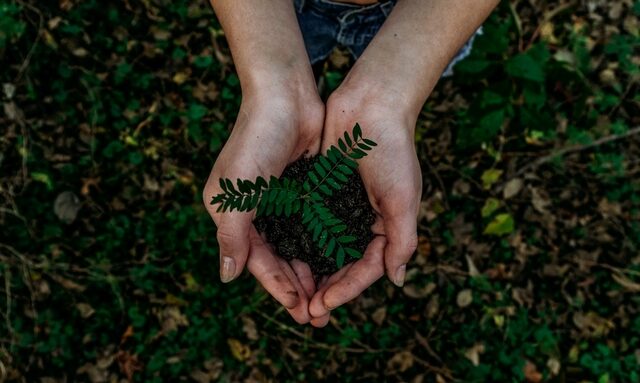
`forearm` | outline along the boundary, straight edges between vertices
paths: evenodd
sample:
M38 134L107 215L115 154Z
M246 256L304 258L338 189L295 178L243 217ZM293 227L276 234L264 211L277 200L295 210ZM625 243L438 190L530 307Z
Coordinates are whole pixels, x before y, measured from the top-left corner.
M360 58L345 81L346 88L350 83L357 87L364 83L373 88L367 89L368 94L383 94L387 97L401 103L412 114L416 116L451 59L483 22L500 0L399 0L386 22Z
M293 5L292 0L211 0L212 5L225 32L244 93L249 93L262 89L280 90L283 86L298 91L303 87L305 92L314 87L314 79Z

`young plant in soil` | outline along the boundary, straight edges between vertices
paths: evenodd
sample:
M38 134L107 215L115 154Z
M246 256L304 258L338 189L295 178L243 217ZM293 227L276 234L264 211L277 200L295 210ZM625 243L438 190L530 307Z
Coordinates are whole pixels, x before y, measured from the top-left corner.
M218 205L218 212L236 211L247 212L256 209L255 225L259 231L264 233L279 255L288 260L296 258L308 263L315 275L334 273L346 263L359 259L374 235L369 230L375 219L375 214L368 200L367 195L357 170L359 160L377 145L374 141L362 137L361 127L356 123L350 136L347 131L337 144L330 147L326 154L307 159L300 159L287 167L280 178L271 176L268 182L262 176L253 181L238 179L235 184L229 179L220 179L220 186L223 192L213 197L211 204Z

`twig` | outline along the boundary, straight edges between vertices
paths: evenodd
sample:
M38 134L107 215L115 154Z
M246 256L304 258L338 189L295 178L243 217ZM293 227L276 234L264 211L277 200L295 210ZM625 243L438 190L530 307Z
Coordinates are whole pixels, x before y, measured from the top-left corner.
M640 133L640 126L629 130L625 133L610 135L599 139L589 144L569 146L558 150L550 154L540 158L528 164L517 171L512 178L523 174L530 170L535 169L544 164L558 157L561 157L567 154L587 150L608 143L620 140Z
M25 59L22 64L14 81L15 84L20 80L24 72L28 66L30 62L30 60L41 37L41 32L43 28L43 16L39 9L30 4L24 2L20 0L18 0L18 3L34 12L38 15L39 19L39 23L38 28L37 35Z

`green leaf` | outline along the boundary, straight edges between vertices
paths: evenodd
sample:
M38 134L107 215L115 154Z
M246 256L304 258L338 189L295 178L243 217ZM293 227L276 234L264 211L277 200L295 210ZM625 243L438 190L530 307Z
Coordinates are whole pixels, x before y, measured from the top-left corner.
M284 208L284 213L286 217L290 217L292 212L292 202L291 200L287 200L287 201Z
M255 184L256 189L261 189L269 187L266 181L263 177L258 176Z
M325 230L323 230L320 235L318 243L318 247L323 248L328 238L328 232Z
M360 126L359 123L356 123L353 129L352 134L354 138L357 141L361 136L362 138L362 131Z
M343 163L353 169L357 169L358 167L358 163L351 159L352 158L344 157L343 159Z
M348 147L350 147L354 144L353 143L348 133L346 132L344 132L344 138L346 143Z
M513 233L515 228L515 224L512 216L508 213L504 213L496 216L487 226L483 232L483 234L500 236Z
M328 184L332 187L337 191L341 189L341 185L340 185L336 182L334 178L330 177L327 177L325 180L327 184Z
M236 183L238 186L238 190L242 193L251 193L252 190L250 186L249 181L245 181L238 178L236 182Z
M328 196L332 196L333 194L333 193L330 188L323 184L322 184L318 186L319 190L320 190L325 194Z
M366 151L372 150L371 149L371 147L363 143L358 143L358 147L363 150ZM366 153L365 154L366 156Z
M313 241L317 242L319 238L319 236L322 230L322 225L316 225L313 231L313 236L312 234Z
M488 198L485 202L485 203L481 211L481 216L484 218L488 217L492 214L498 209L500 205L500 201L498 199L492 198Z
M321 177L325 177L327 173L325 169L323 167L319 162L315 162L314 165L314 167L317 172L320 176Z
M333 227L330 228L330 231L335 234L341 233L342 232L347 229L347 226L343 224L339 225L337 225Z
M362 258L362 254L358 251L354 249L346 247L345 250L346 252L350 257L359 259Z
M225 179L225 182L227 187L227 191L230 193L237 195L241 194L240 193L236 191L231 180L229 179Z
M345 143L342 139L339 139L338 142L339 146L342 151L342 152L347 153L348 149L347 145Z
M344 266L345 253L343 248L341 247L339 247L337 252L336 259L336 263L338 268L342 268L343 264Z
M374 147L378 145L377 144L375 141L365 138L363 138L364 143L365 143L370 146Z
M294 199L292 205L292 213L296 214L295 213L299 212L302 203L301 203L300 199Z
M336 163L339 161L342 156L342 155L338 149L334 146L332 145L329 149L327 153L327 156L331 162L335 164Z
M339 180L340 182L345 183L348 181L348 178L342 173L336 169L335 169L333 173L333 176Z
M332 237L329 241L327 247L326 252L325 250L324 256L331 256L335 248L336 242L334 238Z
M308 177L314 184L318 185L320 182L318 177L313 171L309 171L308 173Z
M311 191L311 184L310 186L309 181L305 181L303 184L303 188L307 193Z
M357 238L354 236L342 236L338 238L338 242L343 243L343 244L355 242Z
M250 204L250 209L254 209L257 207L260 200L260 194L261 193L257 192L252 196Z
M226 195L224 194L218 194L212 198L212 200L210 204L213 205L217 204L224 201Z
M320 156L319 159L320 164L324 167L325 170L330 171L332 167L331 164L328 159L324 156Z
M345 165L338 165L337 168L338 169L343 173L347 175L351 175L354 173L352 169L352 168L349 167Z
M306 224L310 222L313 218L313 215L308 205L304 203L303 208L303 213L302 220L302 224Z
M227 187L225 181L225 179L221 178L219 180L220 186L223 191L227 192Z
M483 188L486 190L490 189L499 179L503 172L502 170L498 169L489 169L485 171L484 171L481 177L483 185Z
M355 149L349 154L349 158L350 157L357 160L358 159L360 159L366 156L366 153L360 149Z

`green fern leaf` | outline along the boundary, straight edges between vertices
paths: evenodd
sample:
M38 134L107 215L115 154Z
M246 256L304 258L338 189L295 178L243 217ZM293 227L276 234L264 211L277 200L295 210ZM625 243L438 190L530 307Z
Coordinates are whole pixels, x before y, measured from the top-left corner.
M328 243L326 251L325 250L324 256L328 257L332 255L336 245L336 240L333 238L331 238Z
M360 149L364 151L368 151L371 150L371 147L363 143L359 143L357 144ZM365 154L366 156L366 153Z
M338 142L339 146L342 151L342 152L346 153L348 152L348 148L344 141L341 139L339 139Z
M349 243L355 242L357 238L353 236L342 236L337 239L338 241L339 242L344 244Z
M319 162L315 162L317 163L314 163L314 167L319 176L324 178L327 174L327 172Z
M337 167L333 174L335 178L337 178L340 182L344 184L345 183L349 180L348 179L344 174L340 172L338 168Z
M339 247L337 252L336 259L336 263L338 268L342 268L344 264L345 256L345 252L343 248L341 247Z
M362 137L362 131L360 126L359 123L356 123L352 131L352 134L354 138L356 141L360 138Z
M346 143L348 147L350 147L354 144L353 143L348 133L345 130L344 134L344 138Z
M328 177L325 179L325 183L326 182L337 191L339 191L342 187L341 185L337 183L335 179L330 177Z
M376 145L378 144L374 141L366 138L363 138L364 143L372 147L378 146Z
M256 180L255 186L256 190L266 188L268 187L268 184L266 180L262 177L258 176Z
M314 184L318 185L320 182L319 178L318 177L313 170L312 170L308 172L308 177Z
M326 171L330 171L332 166L328 159L324 156L319 156L319 161L322 166Z
M347 175L351 175L354 173L353 170L349 166L345 165L338 165L337 169L338 169L343 173Z
M346 247L348 248L345 248L346 253L350 256L358 259L362 258L362 253L354 249L350 248Z
M220 188L226 193L228 192L226 182L225 184L225 179L221 178L219 180Z
M335 234L338 234L342 232L347 229L347 226L343 224L339 225L337 225L330 228L330 231Z
M318 243L318 247L320 248L324 247L325 244L328 238L328 233L326 230L322 230L321 234L320 235Z
M322 184L318 186L321 191L328 196L332 196L333 194L333 193L330 188L323 184Z

